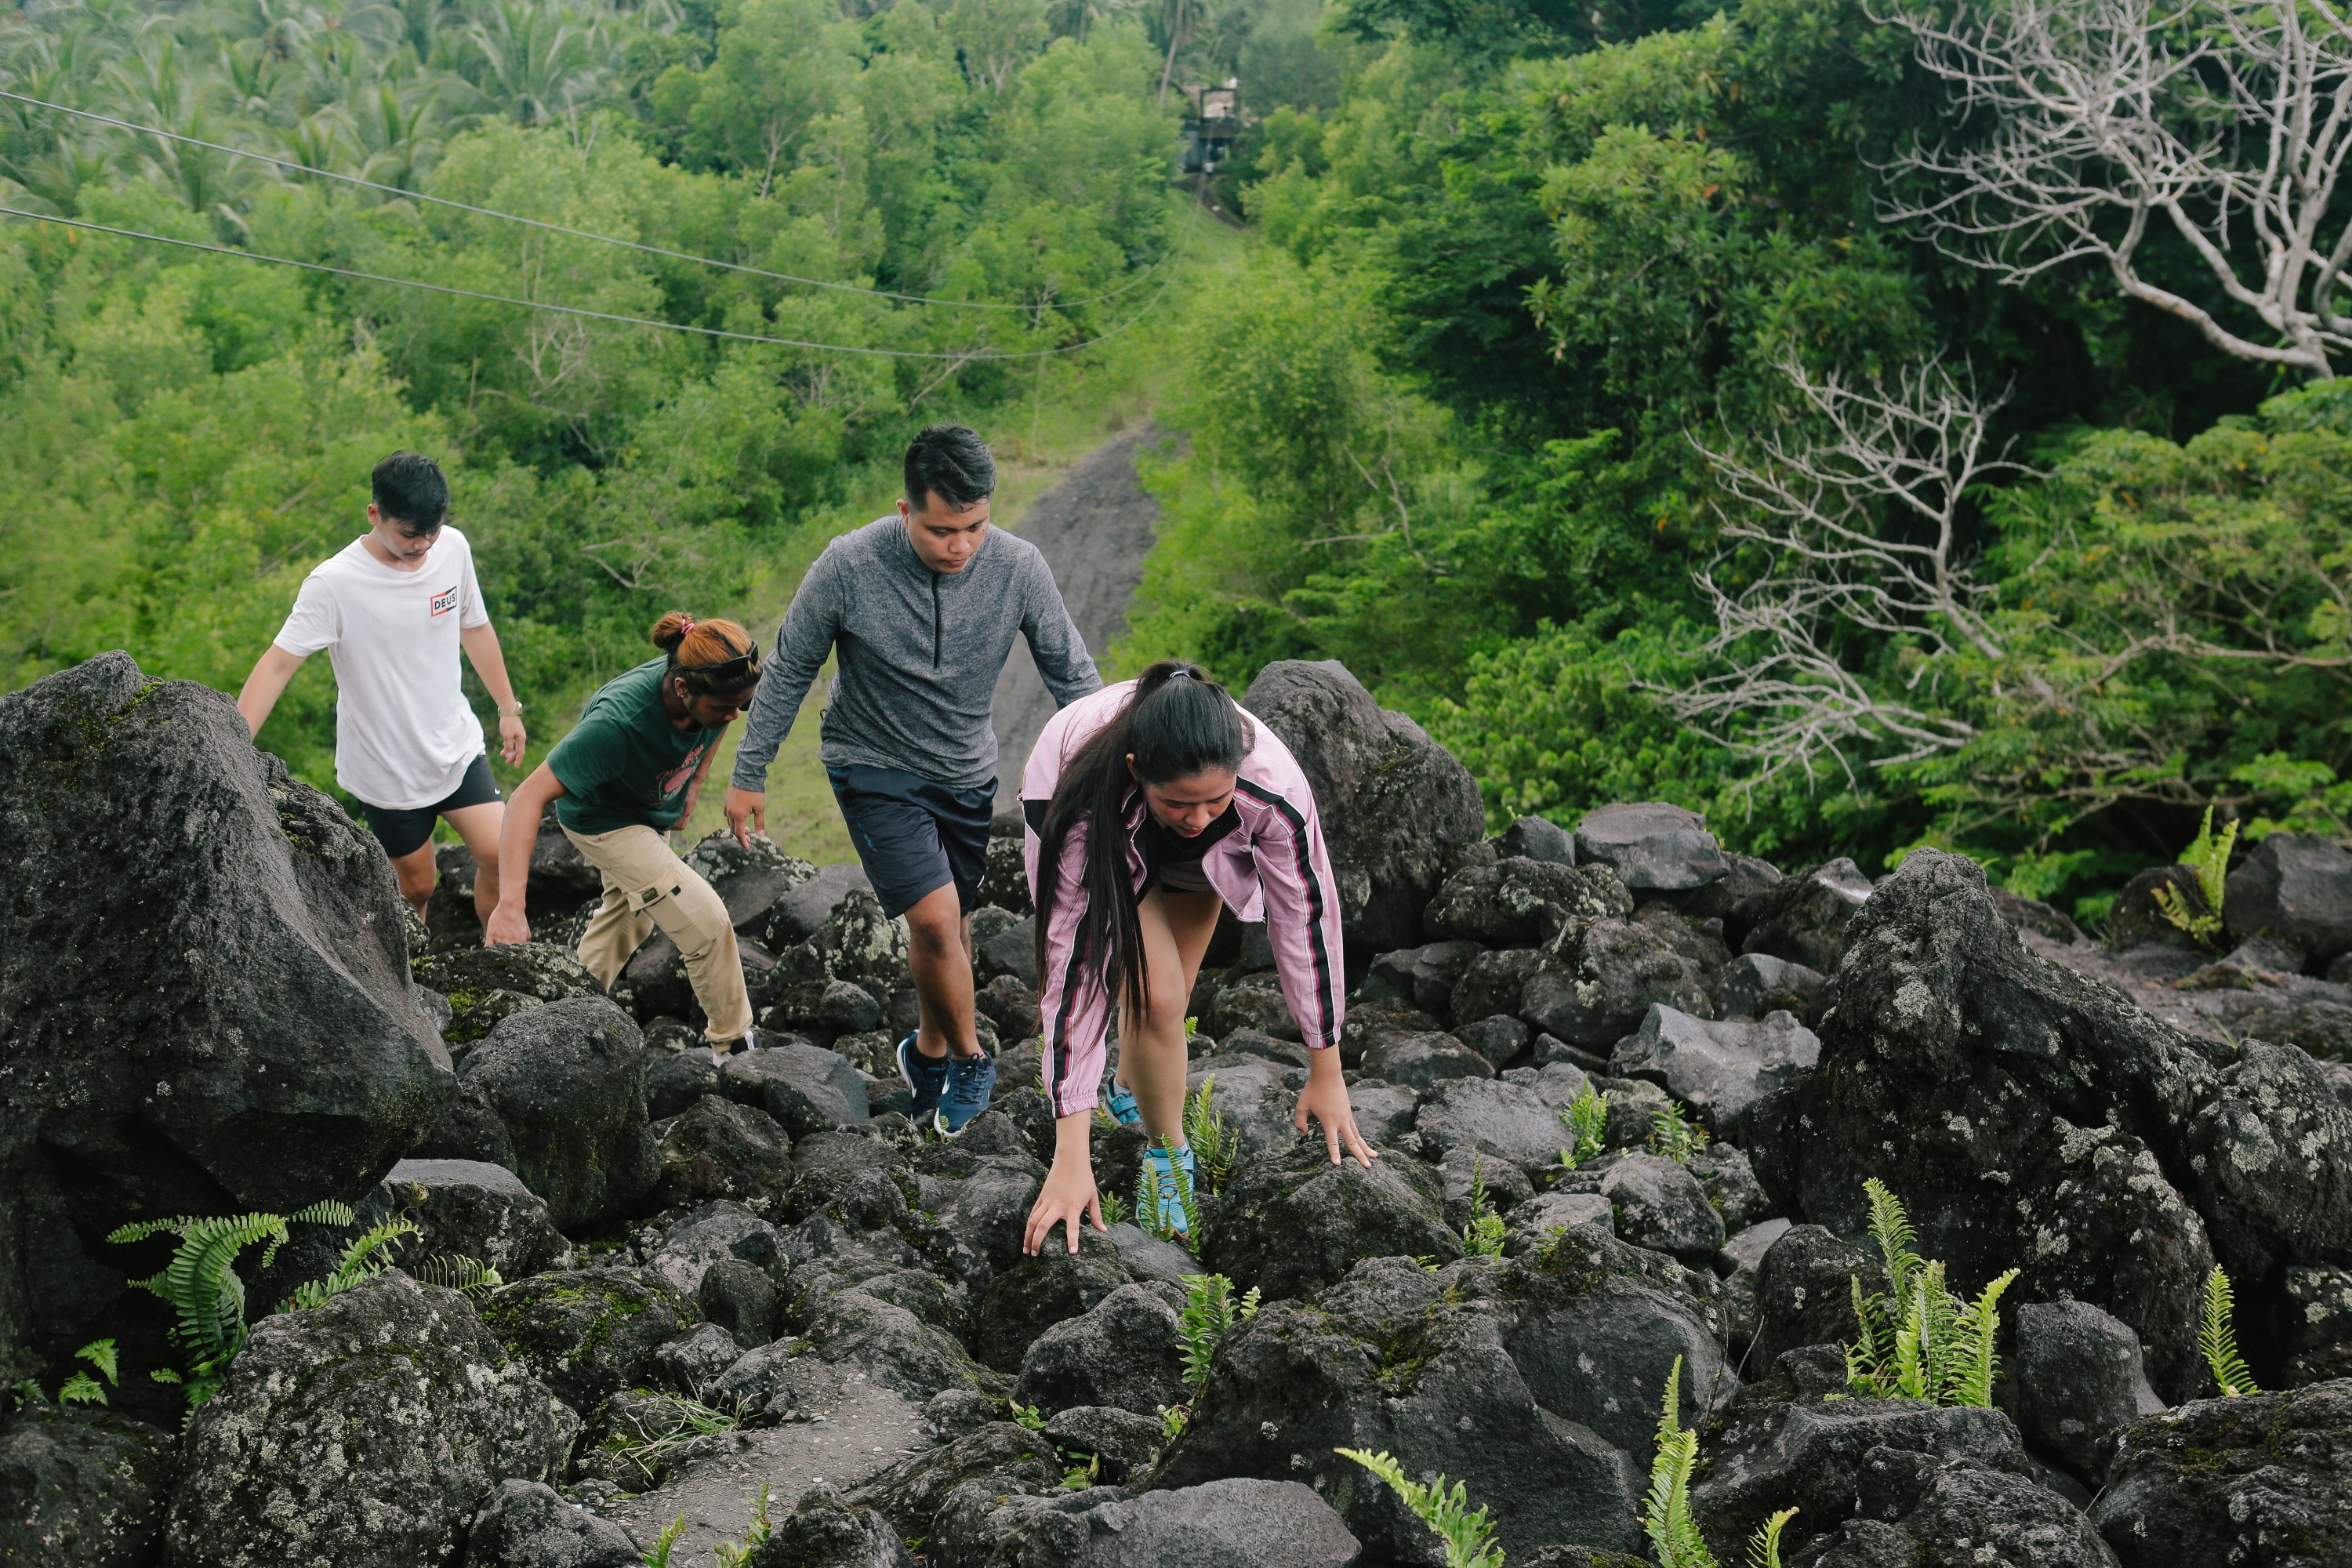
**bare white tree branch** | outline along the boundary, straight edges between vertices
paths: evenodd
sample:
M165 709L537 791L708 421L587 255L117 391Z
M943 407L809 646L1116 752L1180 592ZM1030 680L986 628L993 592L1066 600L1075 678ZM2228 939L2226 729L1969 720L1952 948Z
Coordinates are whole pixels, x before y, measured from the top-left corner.
M2328 0L1964 0L1949 21L1904 12L1876 18L1910 33L1923 68L1951 85L1959 112L1989 121L1981 136L1909 150L1894 168L1924 176L1945 193L1930 200L1887 205L1883 218L1918 224L1944 252L2016 283L2075 258L2102 262L2120 292L2191 323L2215 346L2237 357L2333 375L2332 358L2352 345L2352 323L2336 300L2352 244L2352 218L2336 198L2352 149L2352 27ZM2166 230L2183 240L2220 292L2267 330L2252 336L2144 273L2141 253L2151 234Z
M1765 435L1746 453L1715 449L1694 437L1727 498L1716 508L1733 552L1761 547L1767 569L1739 588L1726 587L1710 568L1694 578L1714 610L1718 629L1703 650L1723 668L1686 688L1657 689L1684 721L1759 764L1755 782L1832 759L1853 779L1857 763L1879 767L1957 749L1975 735L1972 727L1932 703L1934 667L1961 648L1997 661L2006 652L1986 610L1989 589L1973 575L1959 532L1964 496L1991 478L2026 471L1990 447L1990 423L2004 399L1979 397L1969 376L1928 361L1886 381L1853 384L1834 375L1816 380L1793 361L1781 367L1811 411L1798 435ZM1864 678L1839 650L1844 627L1911 639L1920 652L1898 691Z

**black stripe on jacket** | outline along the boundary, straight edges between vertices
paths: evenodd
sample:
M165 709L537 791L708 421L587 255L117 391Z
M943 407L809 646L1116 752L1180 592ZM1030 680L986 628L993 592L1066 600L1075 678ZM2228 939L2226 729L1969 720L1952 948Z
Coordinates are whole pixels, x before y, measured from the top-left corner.
M1309 910L1308 929L1317 980L1317 999L1323 1016L1319 1038L1338 1043L1332 1014L1332 968L1321 925L1324 917L1326 894L1313 870L1304 816L1281 795L1244 779L1236 779L1236 788L1279 813L1293 829L1295 868L1307 892Z

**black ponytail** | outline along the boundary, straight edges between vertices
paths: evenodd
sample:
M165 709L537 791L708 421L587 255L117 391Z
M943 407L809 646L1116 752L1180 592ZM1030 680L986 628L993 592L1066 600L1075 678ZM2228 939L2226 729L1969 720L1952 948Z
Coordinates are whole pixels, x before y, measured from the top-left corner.
M1139 676L1133 695L1117 715L1079 747L1062 770L1040 829L1041 849L1035 930L1039 973L1045 973L1047 938L1060 889L1059 865L1069 832L1082 821L1089 827L1081 880L1087 900L1076 941L1080 961L1097 966L1110 992L1139 1006L1144 993L1144 968L1137 896L1129 867L1124 820L1129 798L1138 781L1160 786L1211 770L1237 771L1251 744L1238 707L1225 689L1191 664L1171 660L1152 664ZM1126 759L1136 759L1131 775Z

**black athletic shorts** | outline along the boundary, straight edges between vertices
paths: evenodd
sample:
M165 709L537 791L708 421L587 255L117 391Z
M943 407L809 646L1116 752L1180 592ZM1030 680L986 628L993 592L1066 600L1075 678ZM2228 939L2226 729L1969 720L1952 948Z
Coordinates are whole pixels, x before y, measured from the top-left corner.
M985 869L995 795L995 783L966 790L939 784L905 770L854 765L845 768L828 767L827 773L860 859L886 915L895 918L937 889L953 881L964 914L975 909Z
M412 853L430 840L437 816L446 812L498 801L502 798L484 753L475 757L456 788L445 798L428 806L408 809L383 807L360 802L366 824L394 860Z

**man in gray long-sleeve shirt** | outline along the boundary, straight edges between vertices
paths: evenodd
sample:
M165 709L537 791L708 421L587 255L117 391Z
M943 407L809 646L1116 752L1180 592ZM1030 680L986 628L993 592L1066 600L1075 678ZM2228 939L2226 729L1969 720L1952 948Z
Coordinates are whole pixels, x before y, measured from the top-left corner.
M977 434L961 426L932 426L909 446L898 511L832 542L795 593L744 727L723 809L739 839L764 827L765 776L822 665L838 649L839 666L824 719L820 755L868 877L887 915L906 914L912 941L910 963L921 1005L920 1027L898 1046L899 1068L914 1092L917 1121L930 1114L950 1137L989 1104L994 1066L976 1044L969 917L985 866L998 762L991 712L993 691L1016 635L1025 636L1046 687L1061 706L1098 689L1101 681L1041 553L1033 544L988 526L994 461Z

